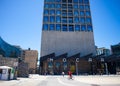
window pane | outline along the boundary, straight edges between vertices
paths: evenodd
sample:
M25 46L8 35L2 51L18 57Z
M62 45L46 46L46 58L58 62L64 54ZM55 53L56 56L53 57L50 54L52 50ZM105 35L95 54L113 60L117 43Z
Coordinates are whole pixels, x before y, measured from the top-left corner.
M89 8L90 10L89 5L85 5L85 10L89 10Z
M50 4L50 8L55 8L55 5L54 4Z
M68 3L72 3L72 0L68 0Z
M69 31L74 31L74 29L73 25L69 25Z
M67 31L67 25L62 25L62 31Z
M44 10L44 15L49 15L49 11L48 10Z
M71 17L68 18L69 23L73 23L73 18Z
M73 0L73 2L78 3L78 0Z
M56 22L59 23L61 22L61 20L60 16L57 16L56 18Z
M91 24L91 18L86 18L86 22L87 24Z
M56 2L61 2L61 0L56 0Z
M85 22L85 18L80 18L80 21L83 25Z
M75 31L80 31L80 25L75 25Z
M84 3L87 4L89 3L89 0L84 0Z
M79 3L83 3L83 0L79 0Z
M54 16L50 16L50 22L55 22L55 17Z
M50 15L54 15L55 14L55 10L50 10Z
M59 10L57 10L56 13L57 15L61 15L61 11Z
M49 5L47 4L45 4L44 8L49 8Z
M50 24L50 30L54 30L54 24Z
M81 28L82 31L85 31L86 30L86 26L84 25L82 25Z
M44 16L44 22L49 22L48 16Z
M62 0L62 2L67 2L67 0Z
M61 26L62 25L58 24L56 26L56 31L60 31L61 30Z
M79 18L77 17L75 17L74 20L75 23L79 23Z
M44 24L43 26L43 30L48 30L48 24Z
M80 11L80 16L84 16L84 11Z
M90 25L88 25L87 28L88 31L93 31L92 26Z
M82 5L80 5L80 10L84 10L84 6Z
M63 23L67 23L67 17L62 17L62 21Z
M78 11L74 11L74 15L77 16L79 15Z
M88 11L86 11L86 16L90 16L90 12Z
M74 9L78 9L78 5L74 5Z
M57 4L56 7L57 8L61 8L61 4Z

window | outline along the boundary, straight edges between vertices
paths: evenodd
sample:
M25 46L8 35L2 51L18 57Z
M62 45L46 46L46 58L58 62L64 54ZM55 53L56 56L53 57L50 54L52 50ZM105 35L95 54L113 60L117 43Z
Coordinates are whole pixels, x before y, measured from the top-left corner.
M83 3L83 0L79 0L79 3Z
M56 7L57 8L61 8L61 4L57 4Z
M50 22L55 22L55 17L54 16L50 16Z
M57 10L56 13L56 15L61 15L61 11L59 10Z
M87 4L89 3L89 0L84 0L84 3Z
M56 2L61 2L61 0L56 0Z
M85 22L85 18L80 18L80 21L83 25Z
M69 25L69 31L74 31L74 29L73 25Z
M42 21L46 22L49 22L48 16L44 16L44 20Z
M62 2L67 2L67 0L62 0Z
M86 16L90 16L90 12L88 11L86 11Z
M68 18L69 23L73 23L73 18L71 17Z
M49 5L47 4L45 4L44 8L49 8Z
M75 23L79 23L79 18L77 17L75 17L74 20Z
M44 15L49 15L49 11L48 10L44 10Z
M68 9L72 9L73 8L72 4L68 4Z
M72 0L68 0L68 3L72 3Z
M74 11L74 15L77 16L79 15L78 11Z
M80 11L80 16L84 16L84 11Z
M68 10L68 16L73 16L73 11L72 10Z
M84 6L82 5L80 5L80 10L84 10Z
M43 30L48 30L48 24L44 24L43 26Z
M60 16L56 16L56 22L59 23L61 22L61 20Z
M73 2L78 3L78 0L73 0Z
M55 6L56 5L52 4L51 3L50 8L55 8Z
M91 24L91 18L86 18L86 22L87 24Z
M67 25L62 25L62 31L67 31Z
M55 10L50 10L50 15L54 15L55 14Z
M54 24L50 24L50 30L54 30Z
M85 31L86 30L86 26L84 25L82 25L81 28L82 31Z
M56 26L56 31L60 31L61 30L61 26L62 25L58 24Z
M85 5L85 10L89 10L90 9L89 5Z
M62 8L64 9L67 9L67 4L62 4Z
M62 17L62 23L67 23L67 17Z
M80 25L75 25L75 31L80 31Z
M74 7L74 9L78 9L78 5L75 4Z
M93 31L92 26L90 25L88 25L87 28L88 31Z

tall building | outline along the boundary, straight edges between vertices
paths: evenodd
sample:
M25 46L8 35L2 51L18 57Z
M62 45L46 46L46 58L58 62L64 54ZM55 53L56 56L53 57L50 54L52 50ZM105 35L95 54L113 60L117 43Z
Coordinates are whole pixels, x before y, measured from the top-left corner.
M56 56L66 53L69 55L67 56L71 56L78 53L82 56L92 53L93 53L94 56L96 52L95 48L93 30L91 15L90 6L89 0L44 0L44 4L43 21L42 33L41 46L41 56L44 56L53 53L55 53Z

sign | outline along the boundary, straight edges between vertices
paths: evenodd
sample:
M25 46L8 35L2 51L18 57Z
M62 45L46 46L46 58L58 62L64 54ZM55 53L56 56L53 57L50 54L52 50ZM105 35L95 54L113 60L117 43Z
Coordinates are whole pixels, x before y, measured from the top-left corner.
M63 58L63 62L66 62L66 58Z
M79 58L76 58L76 62L79 62Z

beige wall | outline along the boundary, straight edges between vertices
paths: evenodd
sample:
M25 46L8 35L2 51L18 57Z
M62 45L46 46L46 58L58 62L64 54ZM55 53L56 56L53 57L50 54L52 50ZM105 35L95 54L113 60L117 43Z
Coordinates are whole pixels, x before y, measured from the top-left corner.
M81 56L91 53L95 54L96 52L95 48L94 39L93 32L66 32L60 31L62 32L56 31L42 31L41 50L41 56L42 56L53 53L54 51L56 55L65 54L63 53L68 53L68 57L69 56L73 55L77 53L81 53Z
M32 71L34 74L37 67L38 53L38 51L34 50L24 50L23 53L23 57L25 62L28 63L29 70L34 69L35 69L34 72Z

